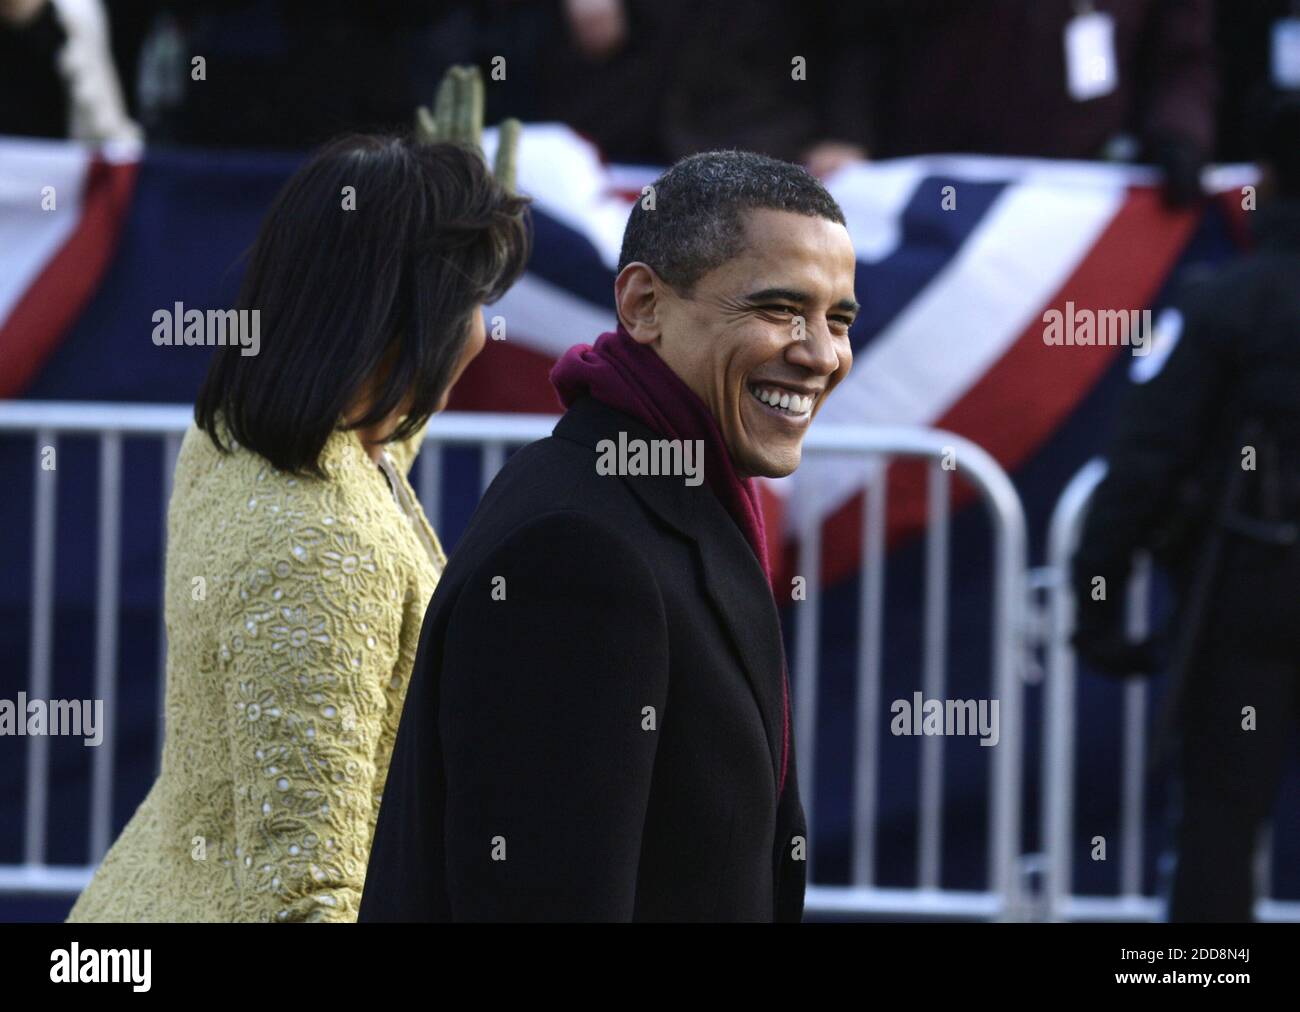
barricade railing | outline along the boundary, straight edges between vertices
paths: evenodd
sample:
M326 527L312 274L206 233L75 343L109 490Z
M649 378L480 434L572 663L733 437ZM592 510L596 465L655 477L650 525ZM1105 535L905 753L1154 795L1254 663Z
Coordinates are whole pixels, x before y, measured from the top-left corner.
M1051 920L1158 920L1164 915L1163 900L1143 890L1146 793L1151 786L1146 777L1151 687L1145 679L1132 680L1123 687L1118 831L1119 890L1114 895L1082 895L1074 892L1074 807L1077 745L1077 660L1069 639L1075 626L1075 603L1070 578L1070 562L1078 544L1091 498L1106 473L1105 462L1095 458L1077 472L1058 499L1050 522L1046 566L1030 578L1046 592L1045 663L1042 836L1044 841L1043 916ZM1271 898L1271 835L1263 832L1256 864L1259 893L1255 912L1258 920L1300 921L1300 902ZM1140 554L1135 560L1126 602L1127 633L1137 641L1148 635L1151 607L1151 567L1149 559Z
M804 445L806 456L847 458L861 468L865 490L860 567L862 586L856 666L858 719L853 761L852 871L849 885L817 884L815 839L810 839L806 910L830 914L1007 919L1026 917L1018 885L1023 751L1022 725L1026 535L1023 510L1009 478L984 450L952 433L918 428L822 425L811 428ZM990 691L1000 705L999 735L989 780L988 865L985 889L961 891L941 888L944 736L926 736L920 746L916 888L884 888L876 885L876 836L882 735L887 724L881 698L885 592L886 466L894 458L919 458L929 462L921 686L924 698L943 699L947 680L946 645L951 477L957 473L977 490L991 521L993 543ZM0 436L27 434L34 439L31 474L5 479L18 495L27 480L33 494L30 645L26 691L34 698L49 698L52 678L57 470L42 469L41 456L66 436L93 436L99 440L98 543L95 606L95 693L104 702L105 738L111 737L117 694L118 532L123 492L123 440L130 438L157 438L164 450L158 489L166 504L182 436L193 417L187 406L17 401L0 403ZM92 762L88 866L69 867L48 865L49 740L34 735L27 740L23 860L18 865L0 865L0 893L70 895L80 891L111 842L114 749L96 749ZM481 494L504 462L508 449L550 434L554 416L444 412L429 427L414 479L431 523L438 525L444 447L479 446L482 455ZM819 522L807 522L800 531L799 573L806 579L807 596L794 611L796 650L792 671L801 795L810 827L814 818L821 543ZM160 608L158 667L158 743L161 751L166 648Z
M1018 885L1023 751L1022 726L1026 528L1021 503L1007 475L984 449L948 431L907 427L827 426L811 430L804 444L807 454L859 457L865 489L859 567L861 585L856 672L857 711L853 775L851 878L849 885L817 885L817 840L810 840L806 909L813 912L889 916L1018 919L1025 916ZM942 700L946 698L951 479L957 473L977 490L991 520L993 552L990 678L991 697L999 701L999 732L989 784L988 865L984 890L947 890L940 885L943 836L943 735L925 736L920 743L916 885L912 888L885 888L876 884L876 837L882 739L888 723L883 706L882 670L888 461L898 458L919 458L928 462L928 480L920 690L924 699ZM794 702L801 798L809 824L813 826L817 712L819 598L811 596L795 610ZM820 586L820 523L811 520L799 532L798 571L810 589Z

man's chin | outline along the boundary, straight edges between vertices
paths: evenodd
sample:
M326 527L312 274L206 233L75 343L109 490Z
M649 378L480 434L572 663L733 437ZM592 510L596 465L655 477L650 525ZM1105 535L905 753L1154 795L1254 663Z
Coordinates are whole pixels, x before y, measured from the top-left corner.
M801 449L797 448L793 452L770 456L764 455L748 457L736 463L737 472L743 477L781 478L792 474L798 467L801 462Z

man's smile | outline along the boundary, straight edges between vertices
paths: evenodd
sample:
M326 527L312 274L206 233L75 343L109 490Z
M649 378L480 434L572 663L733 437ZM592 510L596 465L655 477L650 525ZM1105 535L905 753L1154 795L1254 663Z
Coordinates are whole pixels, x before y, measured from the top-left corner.
M800 426L806 425L810 420L820 392L810 388L798 387L766 381L747 384L750 398L758 402L765 413L789 423L795 423Z

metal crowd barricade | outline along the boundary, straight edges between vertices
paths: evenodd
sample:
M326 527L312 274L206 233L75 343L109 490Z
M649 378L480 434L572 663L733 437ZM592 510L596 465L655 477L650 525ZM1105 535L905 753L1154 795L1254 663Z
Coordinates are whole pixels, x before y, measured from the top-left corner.
M1024 512L1008 477L983 449L951 433L915 428L822 425L809 431L805 453L860 458L867 487L861 557L862 596L857 663L859 730L854 758L853 867L849 886L817 885L814 875L815 840L809 841L809 913L1010 918L1025 917L1017 884L1021 814L1023 617L1026 540ZM920 845L916 889L875 886L875 821L880 772L879 743L884 727L881 693L887 460L908 457L929 460L929 520L927 524L922 689L928 699L945 696L950 474L939 462L947 456L979 493L992 521L994 548L991 689L1000 702L1000 735L990 780L989 857L986 889L975 892L941 889L943 737L926 737L922 743L918 816ZM95 690L105 703L106 737L111 735L117 685L118 547L116 537L121 513L123 440L130 437L159 438L164 450L160 490L166 502L181 438L190 421L191 409L177 405L134 405L20 401L0 403L0 434L26 433L34 436L34 492L31 638L27 692L35 698L49 698L54 620L54 538L58 471L40 469L40 453L66 435L97 435L100 445L99 543L96 605ZM73 895L83 887L110 844L114 749L97 749L93 761L89 838L91 863L83 867L50 866L45 859L50 765L46 738L28 738L23 863L0 867L0 894ZM438 524L443 447L474 444L482 449L481 493L502 465L508 448L548 435L556 419L548 416L446 413L430 424L416 477L423 503L435 528ZM809 824L813 825L818 657L820 528L811 525L801 532L800 568L809 592L796 611L797 639L793 689L802 796ZM166 631L160 628L158 670L160 748Z
M132 437L160 439L164 447L160 488L164 503L170 499L172 478L183 435L193 417L189 406L68 402L0 401L0 435L24 433L33 435L34 508L33 513L30 656L26 691L32 699L50 698L54 628L55 519L57 504L57 469L44 470L40 464L46 448L57 448L60 436L98 436L100 477L95 618L95 694L104 704L104 739L111 740L117 696L117 621L119 609L119 532L123 485L123 440ZM46 860L50 762L47 736L31 736L26 739L27 757L22 864L0 866L0 894L74 895L82 889L110 845L115 755L111 745L94 750L89 821L90 865L69 867L49 865ZM483 449L483 485L484 489L504 461L506 446L528 442L549 434L556 420L551 416L466 414L442 414L428 434L418 479L422 496L435 522L441 447L449 445L481 445ZM165 631L160 613L158 665L158 743L161 751L166 659Z
M1044 722L1042 835L1045 847L1043 914L1049 920L1155 920L1164 915L1161 900L1142 891L1142 870L1149 688L1145 680L1129 682L1123 690L1119 841L1119 894L1104 896L1086 896L1073 893L1072 857L1076 742L1076 658L1069 641L1075 622L1075 604L1069 578L1071 559L1079 540L1091 497L1106 473L1104 461L1095 458L1077 472L1060 496L1050 521L1047 565L1038 582L1047 590L1046 671ZM1256 864L1261 890L1255 907L1258 920L1300 920L1300 902L1276 900L1269 895L1271 876L1271 833L1263 832ZM1137 557L1127 599L1127 632L1137 640L1146 634L1150 607L1150 560Z
M862 582L856 666L858 708L855 737L851 883L846 886L816 885L816 840L810 840L806 910L816 913L890 916L1020 919L1026 916L1018 882L1023 754L1022 722L1026 529L1022 505L1007 475L985 450L951 432L913 427L829 426L811 430L805 442L805 453L866 457L860 578ZM893 458L920 458L929 462L921 687L925 699L945 698L950 481L945 459L978 491L991 519L993 534L991 695L1000 701L1000 735L990 780L987 881L985 890L946 890L940 887L944 736L926 736L921 743L918 810L918 864L915 888L884 888L875 883L875 837L881 741L886 725L882 708L882 620L884 599L887 461ZM820 601L812 594L796 608L795 711L801 798L809 825L813 826L817 709L817 635ZM798 569L810 589L820 586L820 528L811 524L801 530Z

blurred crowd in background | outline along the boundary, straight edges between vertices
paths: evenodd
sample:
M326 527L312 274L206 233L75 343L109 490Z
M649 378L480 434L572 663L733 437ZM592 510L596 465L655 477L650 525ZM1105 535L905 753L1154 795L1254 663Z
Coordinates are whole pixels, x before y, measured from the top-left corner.
M1293 0L461 0L0 0L0 133L43 136L123 137L142 131L150 140L208 146L305 148L343 131L402 127L451 63L478 63L489 82L487 120L562 121L594 141L609 161L664 165L696 150L737 146L804 163L823 176L849 160L944 152L1137 161L1162 166L1173 203L1194 197L1199 167L1210 161L1252 160L1258 119L1272 92L1300 87L1300 2ZM1071 95L1064 40L1072 21L1100 11L1112 24L1114 73L1095 97Z

